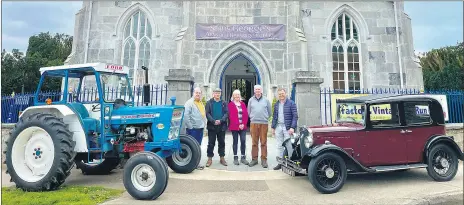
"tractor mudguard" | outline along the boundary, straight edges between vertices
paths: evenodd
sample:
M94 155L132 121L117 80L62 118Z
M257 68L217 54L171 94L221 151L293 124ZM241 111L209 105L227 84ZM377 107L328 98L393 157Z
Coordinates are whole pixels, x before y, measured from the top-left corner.
M461 150L460 148L454 140L454 137L450 136L442 135L437 135L430 137L430 138L427 142L424 147L424 163L428 157L428 153L431 148L435 145L439 143L442 143L447 145L456 152L458 158L462 160L464 160L464 154Z
M78 115L66 105L43 105L39 106L33 106L26 108L19 117L20 118L26 117L30 115L38 112L43 113L49 113L62 118L64 123L68 125L71 132L73 132L73 139L76 143L75 148L74 146L74 151L79 152L88 152L87 146L87 142L85 133L81 123L81 119L79 119Z
M346 161L351 161L355 167L356 166L359 169L366 172L375 172L375 170L368 168L364 166L355 159L343 149L340 147L336 145L332 144L323 144L316 146L309 150L306 154L310 159L314 158L322 154L323 153L329 152L333 152L339 155Z

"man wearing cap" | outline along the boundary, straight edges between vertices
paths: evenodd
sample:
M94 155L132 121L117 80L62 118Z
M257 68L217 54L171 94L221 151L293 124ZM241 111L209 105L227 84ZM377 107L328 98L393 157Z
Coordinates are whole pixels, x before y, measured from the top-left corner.
M211 166L212 162L213 153L215 144L217 138L218 144L218 153L220 157L220 162L223 166L227 166L227 163L224 158L225 154L225 131L227 130L228 106L226 102L221 99L221 88L217 88L213 90L213 97L207 102L205 107L206 111L207 122L208 136L208 141L207 154L208 160L206 164L207 167Z

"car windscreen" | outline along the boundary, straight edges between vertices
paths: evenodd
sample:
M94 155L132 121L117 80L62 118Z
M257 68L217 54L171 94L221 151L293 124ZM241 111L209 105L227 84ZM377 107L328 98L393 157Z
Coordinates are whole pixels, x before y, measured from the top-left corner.
M337 105L336 120L337 123L344 122L351 122L355 123L364 124L364 118L365 104L359 103L338 103Z

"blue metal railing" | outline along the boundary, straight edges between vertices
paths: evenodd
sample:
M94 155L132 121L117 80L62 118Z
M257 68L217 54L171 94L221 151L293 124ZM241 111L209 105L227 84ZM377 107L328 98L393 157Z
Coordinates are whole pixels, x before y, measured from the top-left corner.
M16 123L21 112L23 111L28 107L33 105L34 97L33 91L28 93L7 95L3 95L1 99L1 123ZM78 96L76 91L68 92L68 102L80 102L84 103L95 102L99 96L96 88L83 88L81 92ZM167 84L150 85L150 95L151 101L148 105L150 106L155 105L164 105L168 103L167 90ZM120 98L125 100L129 100L129 89L121 89L105 88L105 99L115 99ZM38 94L38 102L45 103L47 98L50 98L54 102L60 101L63 95L62 91L45 91ZM134 106L146 106L143 102L143 86L131 87L134 98Z
M448 108L447 112L449 116L448 117L448 123L464 123L464 90L428 90L422 91L418 89L394 89L390 88L384 89L378 89L374 88L370 89L365 89L353 91L335 90L329 88L325 88L320 90L320 101L321 107L320 111L322 124L328 124L332 123L333 109L333 96L337 94L337 97L354 97L357 93L358 95L367 94L371 95L382 94L424 94L445 95L447 103Z

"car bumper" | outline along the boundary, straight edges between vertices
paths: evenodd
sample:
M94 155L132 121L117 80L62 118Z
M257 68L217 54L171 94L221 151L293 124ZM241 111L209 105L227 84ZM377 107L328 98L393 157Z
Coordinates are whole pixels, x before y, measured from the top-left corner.
M295 173L306 174L306 169L302 169L304 168L300 167L299 162L296 162L291 160L286 157L285 158L277 157L276 156L277 162L282 166L281 171L289 175L294 176L295 176Z

